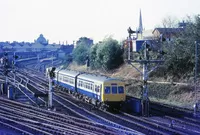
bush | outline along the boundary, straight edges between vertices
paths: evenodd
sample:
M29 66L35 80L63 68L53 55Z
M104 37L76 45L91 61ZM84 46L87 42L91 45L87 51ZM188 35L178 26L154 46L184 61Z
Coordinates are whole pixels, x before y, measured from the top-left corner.
M107 38L102 42L95 45L91 48L90 55L91 68L94 69L99 69L110 70L116 68L122 64L123 62L123 52L120 46L117 41L110 38Z
M89 48L83 45L79 45L73 50L72 55L74 61L77 62L78 65L82 65L86 64L87 57L89 54Z

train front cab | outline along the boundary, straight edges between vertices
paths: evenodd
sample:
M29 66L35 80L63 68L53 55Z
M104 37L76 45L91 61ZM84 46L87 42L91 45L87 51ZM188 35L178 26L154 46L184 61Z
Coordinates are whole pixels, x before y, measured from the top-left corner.
M113 81L115 82L110 81L112 82L105 82L103 85L102 89L102 93L101 98L102 96L102 101L110 107L113 108L118 108L118 109L120 108L122 103L126 100L125 86L124 82L122 82L118 81L120 82Z

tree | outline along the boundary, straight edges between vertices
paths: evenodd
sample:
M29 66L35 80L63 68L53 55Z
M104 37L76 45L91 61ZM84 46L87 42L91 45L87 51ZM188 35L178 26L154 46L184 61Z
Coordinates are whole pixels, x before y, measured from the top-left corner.
M97 50L99 46L99 44L97 44L93 45L90 49L90 54L89 52L90 55L90 59L89 57L90 61L90 65L91 69L97 69L98 68L100 64L97 62L97 57L96 59L97 55Z
M89 38L85 37L83 37L79 38L79 39L76 43L77 47L79 45L84 45L88 47L91 47L93 44L93 40Z
M177 20L175 17L167 16L169 17L165 17L162 21L162 24L164 28L173 28L177 27L177 23L178 25Z
M120 46L117 41L111 38L107 38L107 39L91 48L90 55L91 65L92 67L90 68L98 68L106 70L110 70L116 68L123 63L123 52Z
M195 63L194 64L195 46L195 41L200 39L200 19L197 15L193 21L191 18L188 18L186 28L180 34L178 38L174 38L176 39L172 42L168 43L165 42L163 45L164 49L167 53L165 56L165 66L168 73L174 77L179 78L183 78L188 77L191 75L193 76L194 67Z
M76 64L82 65L86 64L86 60L88 55L89 55L89 48L83 45L79 45L73 50L72 55L74 61L78 63Z

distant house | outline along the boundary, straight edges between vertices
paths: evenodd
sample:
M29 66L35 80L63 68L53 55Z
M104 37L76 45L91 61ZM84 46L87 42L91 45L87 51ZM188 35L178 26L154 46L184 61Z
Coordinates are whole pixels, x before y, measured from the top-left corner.
M161 39L163 41L172 41L174 37L176 37L185 29L181 28L155 28L152 33L153 33L154 38L157 39Z
M13 46L11 46L9 42L5 42L3 45L2 49L5 51L12 51L13 50Z
M65 58L66 54L63 50L59 50L58 53L58 57L61 58Z
M25 51L22 44L20 43L18 43L14 42L16 43L11 43L13 44L13 48L15 52L24 52Z
M62 45L54 44L48 44L45 48L45 50L50 51L54 51L58 50L61 46Z

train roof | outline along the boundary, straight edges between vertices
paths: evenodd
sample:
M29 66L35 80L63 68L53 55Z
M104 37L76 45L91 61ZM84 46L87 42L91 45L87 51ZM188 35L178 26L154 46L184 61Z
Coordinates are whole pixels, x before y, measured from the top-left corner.
M70 76L75 77L79 74L81 73L77 71L67 70L62 70L56 69L55 72L58 72L64 75L66 75Z
M100 82L113 81L111 80L122 81L116 78L112 78L105 76L92 74L84 73L82 75L81 73L78 77L78 79L82 79L92 81Z
M78 79L88 80L89 81L102 82L106 82L115 80L116 81L122 81L122 80L115 78L113 78L101 75L86 73L77 71L60 69L57 68L55 71L55 72L59 72L61 74L70 76L75 77L77 76Z

